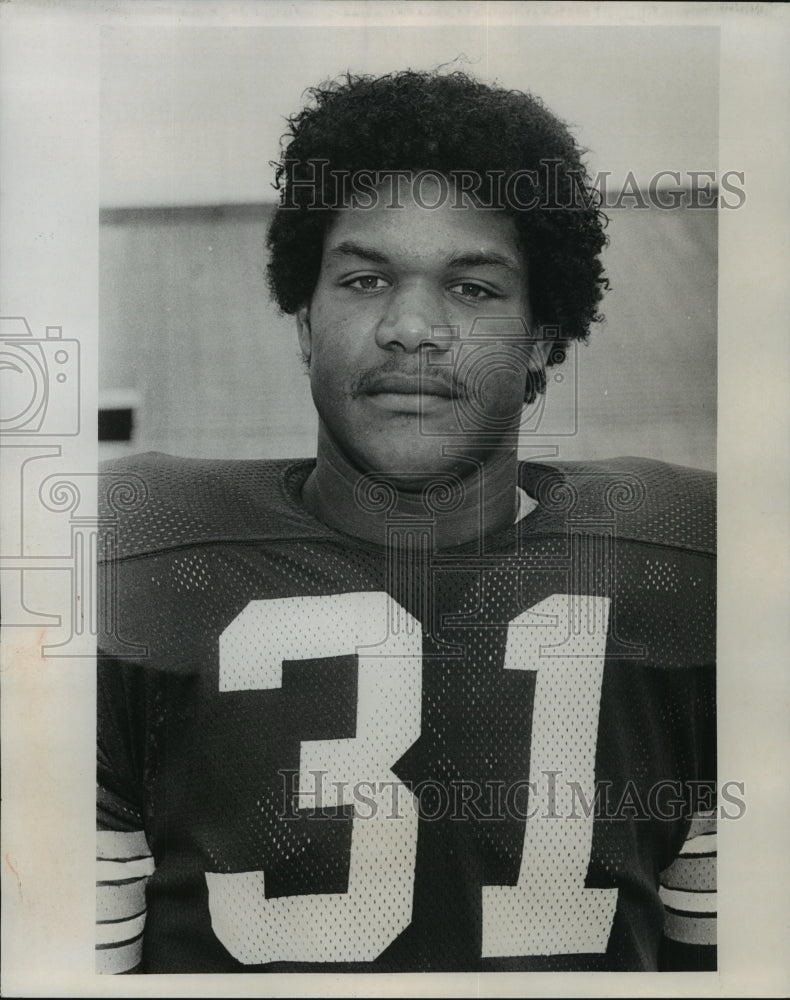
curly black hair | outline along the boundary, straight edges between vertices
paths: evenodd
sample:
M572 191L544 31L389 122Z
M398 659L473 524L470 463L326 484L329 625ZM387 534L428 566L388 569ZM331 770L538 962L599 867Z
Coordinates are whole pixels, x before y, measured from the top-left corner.
M280 203L268 233L268 280L273 297L283 312L293 313L310 301L320 273L324 236L338 203L337 177L361 172L430 171L453 178L463 172L484 179L483 189L475 195L485 207L505 209L514 218L528 270L530 299L535 317L543 327L555 327L556 346L549 364L563 360L562 342L586 338L591 323L601 320L597 307L608 284L599 256L607 241L604 230L607 221L581 159L584 154L567 127L533 95L480 83L462 71L449 73L405 71L380 77L346 75L339 80L310 90L311 104L290 118L273 186L280 192ZM509 194L502 198L502 178ZM509 178L518 184L506 186Z

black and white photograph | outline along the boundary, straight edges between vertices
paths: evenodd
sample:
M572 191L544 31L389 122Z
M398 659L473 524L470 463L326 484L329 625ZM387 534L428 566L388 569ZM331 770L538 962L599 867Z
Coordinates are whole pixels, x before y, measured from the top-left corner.
M9 995L235 995L718 995L782 995L789 977L780 941L788 907L769 897L786 881L787 767L786 457L786 250L775 227L787 151L786 7L672 4L669 18L652 5L457 3L162 4L31 6L29 20L7 18L17 43L1 79L12 167L46 153L40 176L12 169L2 204L4 245L11 250L0 310L4 484L4 982ZM759 68L759 44L772 86L761 131L748 98L759 87L731 74ZM45 76L37 91L21 57L27 42ZM63 92L38 131L23 115ZM53 949L43 961L25 950L45 930Z

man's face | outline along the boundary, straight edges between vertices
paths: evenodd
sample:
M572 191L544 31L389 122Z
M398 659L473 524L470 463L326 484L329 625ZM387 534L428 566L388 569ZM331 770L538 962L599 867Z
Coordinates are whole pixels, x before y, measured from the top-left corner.
M309 365L312 395L325 431L342 454L361 470L399 475L402 485L416 487L437 473L462 469L469 458L484 462L502 454L502 449L515 447L528 370L537 366L540 349L528 336L533 324L528 299L526 270L512 219L500 212L452 206L452 197L433 210L422 207L439 200L424 183L419 193L423 206L414 203L410 184L400 184L399 208L388 207L392 198L382 196L374 209L348 208L341 211L326 233L320 276L311 303L298 312L300 345Z

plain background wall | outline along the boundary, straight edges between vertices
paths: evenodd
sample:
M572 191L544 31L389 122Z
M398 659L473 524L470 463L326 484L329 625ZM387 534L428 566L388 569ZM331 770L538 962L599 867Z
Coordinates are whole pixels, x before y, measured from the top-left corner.
M536 92L567 121L587 149L591 172L608 171L611 191L630 176L644 189L660 171L717 170L718 30L639 27L600 28L490 27L449 22L442 25L339 28L326 25L248 29L110 29L102 37L100 307L100 387L107 402L130 396L138 402L135 437L129 446L104 444L103 458L124 450L156 449L189 456L270 457L314 454L315 417L296 345L293 319L277 314L265 288L265 230L273 208L270 160L276 158L285 115L302 107L305 89L346 69L377 73L451 63L484 79ZM550 381L543 426L579 427L575 434L546 438L524 435L522 453L538 448L568 459L636 454L712 469L716 457L716 210L612 210L605 263L613 286L604 303L605 321L562 373L563 384Z
M293 27L235 28L173 27L104 29L101 41L101 197L103 206L251 203L275 201L268 161L277 157L286 117L302 108L307 89L346 72L380 74L406 69L466 69L482 81L533 92L571 126L588 153L591 169L609 171L615 184L632 174L644 185L660 170L715 170L718 150L719 31L716 27L598 26L550 27L524 24L519 4L492 4L490 18L480 19L487 6L447 1L432 8L432 20L424 20L426 10L416 4L400 4L401 16L388 25L364 17L365 6L386 17L386 4L360 5L359 25L339 27L332 3L321 6L312 24L295 16Z

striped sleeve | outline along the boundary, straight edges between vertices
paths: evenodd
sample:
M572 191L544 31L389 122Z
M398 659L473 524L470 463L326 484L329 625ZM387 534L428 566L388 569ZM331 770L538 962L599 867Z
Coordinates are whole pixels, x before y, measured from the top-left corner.
M141 961L146 908L145 897L146 884L155 867L144 833L140 831L123 832L100 829L97 833L97 899L96 971L101 974L115 974L135 971Z
M659 894L663 902L665 915L664 936L670 943L670 950L687 956L687 960L698 963L700 967L709 967L710 955L716 947L716 813L697 814L692 820L688 834L680 853L671 866L661 873L659 880Z

